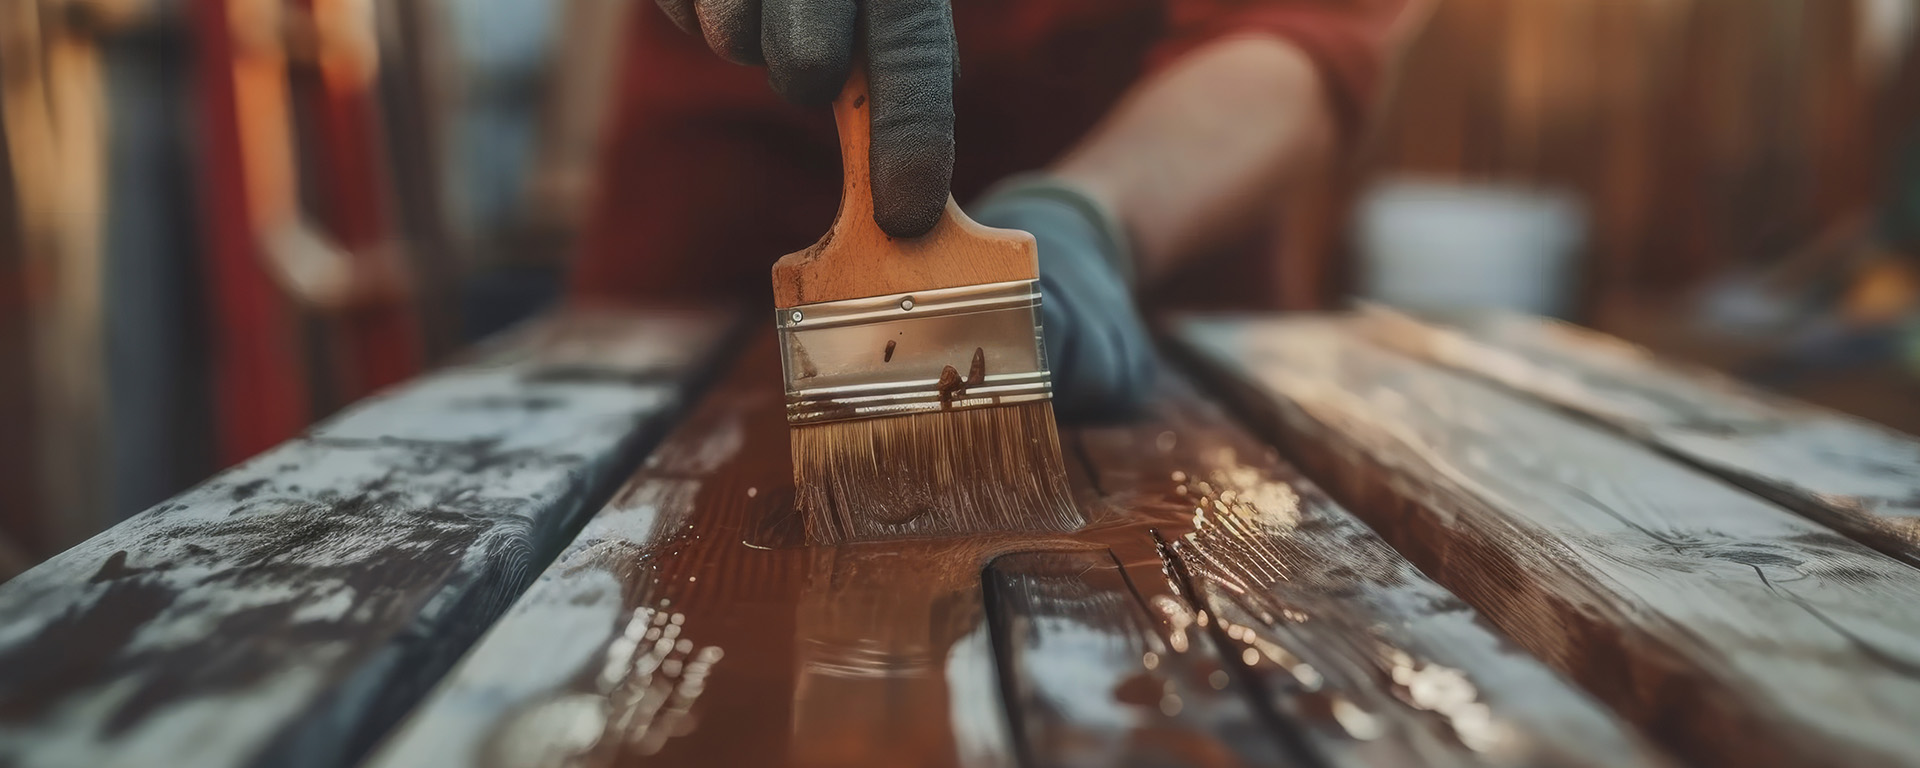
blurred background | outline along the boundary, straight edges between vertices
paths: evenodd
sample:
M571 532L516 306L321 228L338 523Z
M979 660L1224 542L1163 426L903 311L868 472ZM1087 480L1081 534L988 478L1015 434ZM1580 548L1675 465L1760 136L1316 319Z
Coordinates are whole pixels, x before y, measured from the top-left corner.
M285 438L359 397L414 374L554 301L593 188L600 129L627 14L658 11L639 0L0 0L0 580ZM1353 157L1327 163L1321 182L1275 204L1273 233L1255 248L1266 279L1198 297L1208 305L1300 310L1342 308L1359 299L1427 309L1493 307L1564 317L1843 411L1920 433L1920 55L1913 54L1920 0L1438 0L1412 40L1378 125Z

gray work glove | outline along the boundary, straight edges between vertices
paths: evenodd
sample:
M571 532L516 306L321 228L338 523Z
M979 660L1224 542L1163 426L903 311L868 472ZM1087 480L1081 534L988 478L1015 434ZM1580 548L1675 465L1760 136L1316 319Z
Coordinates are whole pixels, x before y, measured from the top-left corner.
M656 0L666 15L684 31L701 33L714 52L735 63L767 66L771 85L783 98L800 105L829 104L848 78L857 35L863 35L870 83L872 138L870 157L876 223L895 238L924 235L937 221L948 198L954 159L953 85L956 68L955 39L948 0L881 0L863 3L855 0ZM864 5L865 30L855 28Z
M1154 348L1131 291L1133 267L1125 233L1099 203L1072 187L1040 175L1004 181L969 209L974 219L989 226L1024 230L1036 237L1042 297L1042 330L1055 390L1056 413L1069 420L1109 418L1133 412L1150 397L1156 365Z

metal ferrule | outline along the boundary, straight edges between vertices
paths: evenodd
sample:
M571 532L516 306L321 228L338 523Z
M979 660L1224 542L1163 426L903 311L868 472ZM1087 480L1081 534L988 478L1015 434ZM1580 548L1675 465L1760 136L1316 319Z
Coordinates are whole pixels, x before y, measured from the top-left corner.
M775 310L787 387L788 422L802 424L993 406L1049 399L1052 389L1040 329L1040 293L1037 280L1025 280L820 303Z

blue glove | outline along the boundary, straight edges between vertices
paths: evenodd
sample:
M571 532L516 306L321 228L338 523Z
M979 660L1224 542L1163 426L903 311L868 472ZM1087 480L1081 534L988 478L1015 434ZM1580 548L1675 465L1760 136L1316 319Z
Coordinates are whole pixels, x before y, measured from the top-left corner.
M871 130L870 162L876 223L891 236L906 238L922 236L939 220L948 198L954 159L953 85L958 60L949 0L661 0L655 0L668 17L685 32L702 34L711 49L733 63L767 66L770 84L785 100L809 106L829 104L847 80L856 49L864 47L869 79Z
M1037 239L1042 303L1042 330L1055 390L1056 412L1068 420L1121 417L1139 408L1151 395L1156 364L1154 347L1130 290L1133 268L1125 234L1100 204L1075 188L1041 175L1004 181L969 209L973 218L986 225L1027 231Z

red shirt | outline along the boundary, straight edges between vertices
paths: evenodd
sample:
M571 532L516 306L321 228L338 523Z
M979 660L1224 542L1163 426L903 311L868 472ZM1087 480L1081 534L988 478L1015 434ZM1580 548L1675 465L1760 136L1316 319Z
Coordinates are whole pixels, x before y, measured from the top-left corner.
M597 298L661 300L696 297L770 301L769 267L776 258L812 244L827 229L838 205L839 149L828 109L802 109L782 102L766 84L764 70L728 64L709 51L699 37L682 33L653 8L637 8L624 56L622 81L603 154L599 193L572 278L573 294ZM1379 81L1388 29L1406 0L953 0L953 13L960 53L955 98L957 152L952 193L963 203L1003 176L1047 165L1087 131L1135 80L1201 43L1233 34L1266 33L1288 38L1317 62L1336 118L1349 133L1355 131Z

